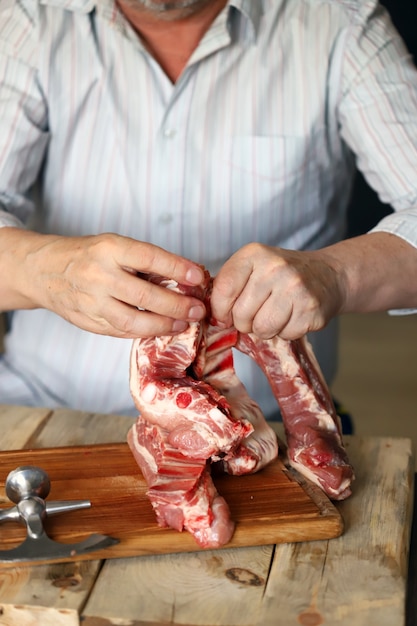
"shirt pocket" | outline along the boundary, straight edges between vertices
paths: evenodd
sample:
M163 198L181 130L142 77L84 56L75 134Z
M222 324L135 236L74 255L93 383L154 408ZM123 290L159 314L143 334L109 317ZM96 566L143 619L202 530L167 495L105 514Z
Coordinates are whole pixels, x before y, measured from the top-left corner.
M232 211L242 219L246 217L253 238L267 242L282 245L298 235L302 227L315 219L320 208L319 197L319 167L315 154L317 140L302 136L238 136L231 140L229 157L227 165L231 183ZM296 241L294 245L302 245L302 241Z
M312 156L313 147L311 139L303 136L241 136L231 139L230 167L238 173L241 172L252 177L269 183L273 182L279 188L287 187L299 181L307 179L314 168L314 160Z

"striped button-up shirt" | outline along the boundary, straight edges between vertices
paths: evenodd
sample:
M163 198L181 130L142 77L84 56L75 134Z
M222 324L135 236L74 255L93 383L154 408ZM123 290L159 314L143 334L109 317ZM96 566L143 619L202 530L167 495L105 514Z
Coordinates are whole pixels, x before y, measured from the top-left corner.
M0 0L0 226L26 222L42 231L65 235L80 235L111 231L154 243L206 265L213 274L236 249L253 240L287 248L310 249L327 245L343 237L355 159L369 182L396 211L379 226L417 244L417 77L410 57L384 10L373 0L230 0L206 33L176 84L172 84L111 0ZM99 336L80 330L47 310L15 312L0 369L0 401L69 406L91 411L133 412L128 383L129 340ZM243 360L236 366L246 385L267 413L272 409L265 383L251 364ZM336 359L333 337L314 336L314 348L329 379Z

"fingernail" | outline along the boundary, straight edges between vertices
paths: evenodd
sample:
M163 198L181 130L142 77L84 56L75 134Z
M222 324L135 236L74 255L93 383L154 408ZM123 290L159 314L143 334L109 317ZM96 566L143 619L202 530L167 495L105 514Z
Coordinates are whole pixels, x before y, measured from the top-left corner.
M175 320L172 325L172 331L175 332L181 332L185 330L188 326L188 323L181 320Z
M195 305L190 308L188 314L188 319L192 321L196 321L202 319L205 313L205 309L201 306Z
M187 271L186 275L186 279L188 283L192 284L197 285L201 283L203 278L202 271L196 267L192 267Z

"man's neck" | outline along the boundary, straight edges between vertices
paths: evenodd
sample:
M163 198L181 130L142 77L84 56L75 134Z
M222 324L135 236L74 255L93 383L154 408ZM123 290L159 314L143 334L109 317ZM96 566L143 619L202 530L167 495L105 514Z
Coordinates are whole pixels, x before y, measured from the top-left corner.
M158 62L173 83L177 81L193 52L214 20L227 3L227 0L212 0L197 11L185 17L177 17L171 15L171 19L164 19L129 0L117 0L117 4L124 15L138 34L145 46Z

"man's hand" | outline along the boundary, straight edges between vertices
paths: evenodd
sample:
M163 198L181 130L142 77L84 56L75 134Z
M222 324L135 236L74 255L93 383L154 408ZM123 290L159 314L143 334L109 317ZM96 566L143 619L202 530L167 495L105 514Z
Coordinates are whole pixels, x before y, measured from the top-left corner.
M204 305L198 299L178 294L166 288L152 284L138 274L154 273L190 285L199 285L203 279L203 273L197 265L188 260L168 252L156 246L113 234L79 237L64 237L44 235L9 227L0 229L0 242L2 274L0 278L0 301L2 310L21 308L45 308L51 310L82 329L96 333L128 338L154 336L178 332L186 328L188 322L200 319L205 315Z
M330 266L322 261L316 252L298 252L252 243L240 249L226 262L215 279L211 300L213 318L227 325L233 325L241 332L252 332L265 339L278 335L286 339L295 339L311 331L320 329L339 311L342 301L342 295L338 275Z
M263 338L269 338L277 334L286 339L295 339L311 331L321 330L335 315L342 313L386 311L390 309L417 309L417 249L398 236L383 232L374 232L345 240L317 251L291 251L253 243L245 246L236 252L223 266L214 281L211 303L213 317L226 325L233 325L242 332L252 332Z

